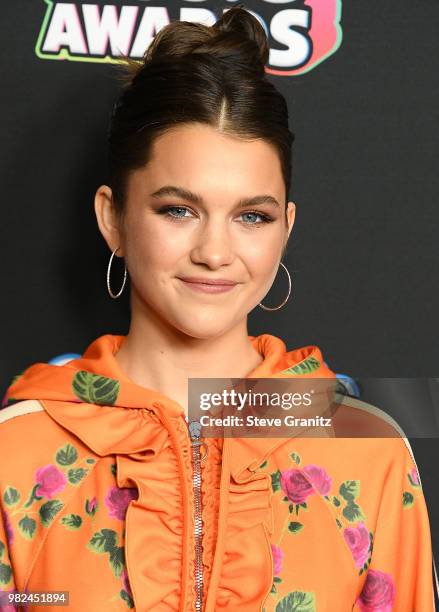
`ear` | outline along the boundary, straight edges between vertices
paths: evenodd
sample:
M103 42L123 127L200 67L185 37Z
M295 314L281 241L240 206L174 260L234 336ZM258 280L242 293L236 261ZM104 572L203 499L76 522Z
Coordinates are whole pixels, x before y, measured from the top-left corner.
M295 218L295 213L296 207L293 201L288 202L286 214L288 227L287 228L287 233L284 242L282 253L282 259L287 247L288 240L294 224Z
M287 210L288 228L288 237L289 237L293 227L295 219L296 206L294 202L290 201L291 202L288 202Z
M121 233L119 225L120 222L117 216L112 195L112 191L110 187L106 185L101 185L97 190L95 195L94 202L95 212L99 229L112 252L119 246L116 257L123 257L124 255Z

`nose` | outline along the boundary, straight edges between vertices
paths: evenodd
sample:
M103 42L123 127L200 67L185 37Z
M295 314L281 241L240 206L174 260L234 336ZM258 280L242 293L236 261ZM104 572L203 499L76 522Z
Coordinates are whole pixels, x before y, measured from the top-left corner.
M194 237L194 244L191 250L191 258L194 263L203 264L207 265L210 269L216 269L229 264L234 260L232 238L225 220L209 218L206 222L201 224L199 229Z

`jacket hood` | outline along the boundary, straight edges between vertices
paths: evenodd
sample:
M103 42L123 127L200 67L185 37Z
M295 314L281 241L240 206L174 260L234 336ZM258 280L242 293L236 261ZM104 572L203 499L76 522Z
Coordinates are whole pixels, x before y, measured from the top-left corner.
M99 455L140 453L152 448L157 451L167 432L162 429L151 438L144 429L147 422L142 415L145 409L169 426L172 419L184 417L183 407L169 397L153 389L140 386L131 381L121 369L115 357L126 336L107 334L96 338L87 348L81 357L60 365L44 363L34 363L18 375L7 389L3 404L7 406L19 401L32 399L38 400L49 415L62 426L74 434ZM270 334L262 334L258 336L248 336L253 346L263 357L263 361L244 378L281 378L299 376L310 378L336 378L336 374L325 364L320 350L317 346L311 345L288 351L282 339ZM285 443L286 438L224 438L224 443L230 446L231 471L237 478L247 467L252 471L266 459L280 444Z

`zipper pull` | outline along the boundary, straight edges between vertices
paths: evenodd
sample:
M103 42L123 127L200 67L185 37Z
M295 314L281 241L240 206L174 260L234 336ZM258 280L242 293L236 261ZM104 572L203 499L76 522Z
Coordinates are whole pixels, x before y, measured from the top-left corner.
M188 425L189 432L191 440L192 447L198 447L200 451L203 446L205 451L203 456L201 457L201 461L203 461L207 458L208 452L208 446L205 441L201 441L201 423L197 421L190 421Z

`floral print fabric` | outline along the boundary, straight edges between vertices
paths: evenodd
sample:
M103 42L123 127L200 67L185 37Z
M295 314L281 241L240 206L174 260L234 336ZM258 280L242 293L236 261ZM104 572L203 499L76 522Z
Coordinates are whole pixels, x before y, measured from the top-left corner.
M192 475L187 427L176 403L155 392L135 386L119 370L114 356L124 337L107 335L95 340L81 359L61 367L37 363L16 380L7 393L7 417L0 421L0 593L30 590L69 591L69 610L161 612L195 612ZM429 521L419 475L404 441L398 437L385 439L351 438L332 439L296 437L281 443L273 439L224 440L225 476L208 490L203 486L206 504L203 516L215 529L216 542L205 537L203 556L205 575L203 612L334 612L434 612ZM250 337L265 360L252 374L263 377L289 370L291 375L332 376L316 346L287 352L282 341L272 336ZM11 410L22 400L38 400L40 409L19 415ZM203 479L213 468L210 462L222 451L219 444L203 464ZM37 612L41 607L30 604L21 609ZM59 610L59 606L45 606L47 612ZM1 612L17 610L4 604Z

